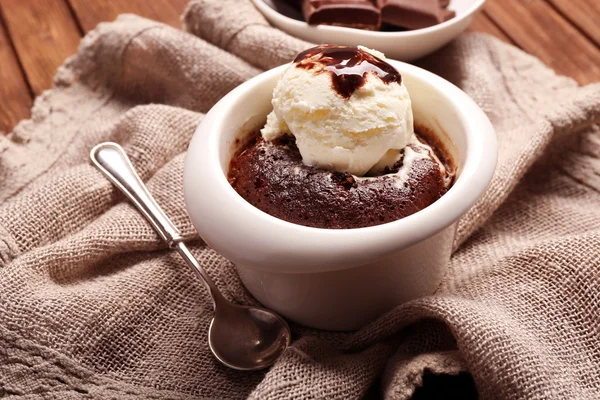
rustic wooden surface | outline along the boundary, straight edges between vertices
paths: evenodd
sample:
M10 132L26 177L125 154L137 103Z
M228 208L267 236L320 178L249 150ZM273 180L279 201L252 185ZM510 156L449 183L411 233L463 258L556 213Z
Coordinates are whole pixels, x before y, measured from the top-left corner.
M0 133L8 133L20 119L27 118L34 97L51 87L54 74L67 57L75 52L81 36L91 30L100 22L114 20L120 13L133 13L180 28L179 18L189 0L0 0ZM572 77L582 85L600 80L600 0L488 0L483 12L478 16L468 30L488 33L516 46L539 58L559 73Z
M81 35L66 3L53 0L3 0L0 4L5 18L6 26L32 92L37 96L49 87L58 66L70 55L76 51Z
M486 7L486 13L518 46L530 53L535 55L556 71L562 74L571 76L582 84L600 80L600 52L596 44L592 42L575 26L546 1L504 0L489 1ZM569 0L572 8L576 8L585 3L596 3L600 0ZM600 12L595 16L600 19Z
M133 13L152 20L157 20L172 26L179 28L181 27L180 17L184 10L189 0L106 0L102 1L94 0L68 0L82 29L86 33L96 27L97 24L104 21L113 21L119 14L126 13Z
M16 55L8 36L2 20L0 20L0 132L6 132L20 120L28 117L30 108L32 103L32 94L26 82Z

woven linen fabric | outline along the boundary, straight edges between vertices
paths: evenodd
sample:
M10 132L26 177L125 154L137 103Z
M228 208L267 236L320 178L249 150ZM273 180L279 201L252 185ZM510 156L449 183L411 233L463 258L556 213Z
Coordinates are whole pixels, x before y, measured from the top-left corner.
M180 229L195 254L227 298L246 305L256 303L240 284L233 265L200 242L185 212L182 190L182 168L188 142L204 113L229 90L266 69L287 62L308 44L269 26L248 0L195 0L189 6L183 18L186 32L130 15L100 25L83 39L78 52L59 69L52 89L36 99L30 120L22 121L8 137L0 136L0 396L29 399L138 398L165 399L287 399L383 397L402 400L443 387L447 394L475 396L473 385L483 399L600 399L600 128L600 83L579 87L570 79L558 76L530 55L486 35L466 34L418 64L450 80L468 93L490 117L499 139L499 165L487 193L460 222L456 245L445 280L435 294L400 306L355 333L320 332L293 324L293 346L268 372L238 372L221 366L207 349L207 328L212 315L210 297L178 255L167 250L147 222L89 162L89 150L97 143L108 140L122 144L151 192Z

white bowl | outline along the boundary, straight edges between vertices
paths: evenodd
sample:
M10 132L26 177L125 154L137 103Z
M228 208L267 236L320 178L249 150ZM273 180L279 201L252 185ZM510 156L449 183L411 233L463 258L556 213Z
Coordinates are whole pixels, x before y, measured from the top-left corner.
M192 223L206 243L234 263L245 286L263 304L293 321L316 328L336 330L349 330L358 328L401 303L434 293L443 277L454 239L456 222L476 201L488 186L495 169L497 150L494 129L483 111L461 90L436 75L414 66L396 61L388 61L400 71L411 96L416 123L427 127L452 144L450 150L458 166L458 177L449 191L433 204L412 215L397 221L376 226L355 229L329 230L298 225L275 218L249 204L230 185L226 177L231 158L238 146L236 140L262 126L272 107L270 102L274 86L287 65L267 71L242 84L220 100L204 118L194 134L187 155L184 172L184 187L186 204Z
M395 32L381 32L342 27L322 25L312 26L301 20L301 14L284 5L281 0L252 0L256 7L272 25L298 38L317 44L333 44L353 46L362 45L382 51L387 57L405 61L411 61L431 53L445 45L463 32L484 4L486 0L451 0L449 8L457 13L455 17L438 25L418 30Z

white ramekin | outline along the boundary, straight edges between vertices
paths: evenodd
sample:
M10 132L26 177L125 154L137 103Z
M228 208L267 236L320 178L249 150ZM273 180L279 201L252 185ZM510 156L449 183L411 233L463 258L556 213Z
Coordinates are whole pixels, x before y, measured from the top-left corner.
M411 61L431 53L458 37L469 25L484 5L485 0L451 0L448 8L457 12L455 17L438 25L416 30L389 32L371 31L344 27L324 25L311 26L302 20L289 17L277 11L276 2L280 8L285 8L285 1L279 0L252 0L255 6L272 25L296 37L312 43L323 43L353 46L360 45L377 49L392 58L404 61Z
M185 202L192 222L204 241L214 249L234 263L245 286L263 304L295 322L320 329L341 330L356 329L403 302L434 293L443 277L450 256L457 221L477 200L487 188L495 169L497 148L494 130L488 118L470 97L449 82L427 71L411 65L389 60L400 71L411 96L416 123L431 129L451 141L450 149L459 167L459 174L452 188L434 204L406 218L382 225L357 229L329 230L296 225L271 216L249 204L230 186L226 177L230 160L236 149L236 139L261 126L272 108L270 101L274 85L287 66L281 66L263 73L239 86L224 97L210 110L196 130L188 151L184 171Z

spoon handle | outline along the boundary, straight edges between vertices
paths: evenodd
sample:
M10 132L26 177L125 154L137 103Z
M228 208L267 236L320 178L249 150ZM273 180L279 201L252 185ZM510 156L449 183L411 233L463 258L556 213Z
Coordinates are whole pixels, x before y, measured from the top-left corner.
M91 150L90 157L97 168L106 175L109 180L127 196L152 225L156 231L167 244L172 248L183 239L179 232L150 194L134 169L129 159L121 146L115 143L109 142L105 142L96 146Z
M106 142L96 146L91 150L90 157L95 166L118 188L131 200L138 210L142 213L165 242L182 256L188 265L192 267L207 286L214 300L221 297L220 293L212 281L182 241L182 237L177 229L151 195L139 177L122 147L116 143Z

